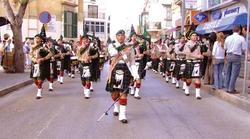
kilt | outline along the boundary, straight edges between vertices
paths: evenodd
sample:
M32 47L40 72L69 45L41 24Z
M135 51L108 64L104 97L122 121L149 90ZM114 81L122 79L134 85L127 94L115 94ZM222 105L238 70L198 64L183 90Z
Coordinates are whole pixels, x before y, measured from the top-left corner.
M57 79L57 68L56 61L51 61L50 63L53 65L50 65L50 69L51 68L50 71L50 75L53 76L53 79ZM51 66L52 66L53 67L51 67Z
M41 80L45 80L45 79L50 77L50 60L47 60L43 62L39 65L40 72L39 70L40 74L41 75L37 77L33 77L34 69L34 63L32 63L31 67L30 78L38 79Z
M107 83L106 87L106 91L113 93L111 92L116 91L118 91L124 93L129 93L129 88L128 90L131 81L133 78L130 71L129 70L126 64L125 63L123 64L118 63L113 70L111 74L111 81ZM116 77L116 71L118 70L122 70L124 73L122 84L122 87L119 89L115 88L114 86L116 82L115 75ZM127 92L124 92L125 91Z
M175 60L171 60L167 59L165 64L166 66L166 70L168 73L172 73L173 72L175 67L175 62L176 64Z
M187 60L186 65L184 76L184 77L188 79L195 78L201 78L202 76L202 61L200 60Z
M186 60L176 60L176 64L174 69L173 76L177 78L178 79L185 77L184 76L185 68L184 66L184 69L181 69L182 64L183 65L186 65Z
M139 63L138 72L138 74L140 77L141 80L143 78L143 74L145 66L144 67L143 59L140 60L135 60L137 61L134 61Z
M84 67L88 67L91 71L91 63L80 63L79 69L82 82L83 81L92 81L92 77L91 72L90 70L90 76L88 77L84 77L83 74Z
M71 65L70 67L71 62L70 57L71 56L67 55L64 57L64 61L62 62L64 62L63 66L64 64L63 69L68 70L70 70Z
M167 70L166 66L167 67L166 65L167 59L163 59L161 63L161 72L166 73L166 68Z

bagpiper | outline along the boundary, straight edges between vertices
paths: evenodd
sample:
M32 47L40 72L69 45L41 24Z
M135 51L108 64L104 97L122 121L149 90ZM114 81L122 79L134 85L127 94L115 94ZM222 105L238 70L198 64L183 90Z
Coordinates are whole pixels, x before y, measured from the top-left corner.
M134 31L131 35L131 39L130 44L133 49L135 53L135 59L136 71L137 71L140 78L136 80L133 80L130 87L130 94L134 96L137 99L141 99L140 94L139 96L141 85L141 80L143 77L143 75L142 75L145 70L144 71L145 66L143 64L144 50L142 46L140 45L142 45L138 40L137 34Z
M185 95L189 96L190 92L189 93L189 88L191 84L193 79L195 80L195 89L196 95L194 96L198 99L201 99L200 89L201 87L201 73L202 75L201 67L203 56L201 53L200 47L198 43L198 39L197 34L193 31L191 31L189 35L189 39L190 39L185 45L184 51L186 54L186 59L187 59L186 63L185 76L186 80Z
M98 56L97 54L93 55L90 55L90 52L93 51L91 46L90 48L90 43L89 36L86 34L85 33L82 37L82 44L77 50L77 56L80 63L79 67L81 79L82 84L84 88L84 94L86 99L89 99L90 97L90 90L92 78L91 71L91 66L92 60Z
M53 54L47 49L43 45L43 36L39 34L38 33L35 37L35 43L32 47L30 53L30 57L32 61L32 67L30 77L34 79L34 82L38 88L36 98L38 99L42 98L42 85L44 80L46 79L49 81L53 79L50 79L50 58L51 58Z
M178 42L175 46L176 60L175 70L174 68L173 76L176 78L176 88L179 88L180 84L179 86L180 82L179 84L180 79L183 79L183 85L182 89L185 90L186 85L186 81L184 77L185 68L186 64L186 55L184 51L185 43L186 43L185 40L185 36L183 35L181 35Z
M113 114L114 116L118 116L119 114L119 119L122 123L126 123L128 122L126 117L127 97L128 92L129 94L129 89L130 81L134 78L135 80L139 79L139 77L136 66L135 65L135 54L133 49L129 46L125 44L125 31L123 30L119 30L116 34L116 38L117 42L108 46L108 50L109 54L111 57L111 62L107 83L106 90L110 92L112 97L113 101L118 102L119 100L119 104L117 103L114 104L114 110Z

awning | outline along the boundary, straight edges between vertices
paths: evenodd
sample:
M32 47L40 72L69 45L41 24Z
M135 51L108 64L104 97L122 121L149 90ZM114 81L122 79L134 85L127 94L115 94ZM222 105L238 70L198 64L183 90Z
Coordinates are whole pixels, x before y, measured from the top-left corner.
M235 16L232 16L215 21L209 22L202 24L199 25L196 29L196 33L201 34L207 34L212 32L216 32L232 30L235 25L247 25L247 13L243 13Z

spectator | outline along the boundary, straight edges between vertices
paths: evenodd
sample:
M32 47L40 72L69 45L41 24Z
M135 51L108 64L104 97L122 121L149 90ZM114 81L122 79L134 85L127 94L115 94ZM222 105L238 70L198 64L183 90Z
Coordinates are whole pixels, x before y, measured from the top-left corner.
M31 62L30 57L29 59L30 46L31 48L30 44L30 40L28 39L27 39L23 47L23 51L25 56L25 66L26 68L30 68Z
M4 34L4 39L2 45L3 50L2 65L5 71L8 72L15 72L14 69L14 46L12 42L12 40L9 34Z
M240 34L241 31L240 26L235 26L233 29L233 34L227 37L225 41L224 47L226 51L226 59L227 63L226 68L225 87L228 93L240 93L235 90L235 84L238 76L239 76L241 64L241 57L242 53L246 50L246 46L247 46L245 38L242 36Z
M217 33L213 32L209 35L209 43L207 52L203 53L203 55L207 57L207 65L206 67L204 80L205 84L212 85L213 85L214 81L213 75L213 71L212 56L212 51L214 43L216 40L216 34Z
M222 89L223 87L223 78L222 73L224 65L225 53L224 45L225 41L225 37L223 33L222 32L218 32L220 33L217 33L217 40L214 44L212 52L213 61L214 69L214 89Z

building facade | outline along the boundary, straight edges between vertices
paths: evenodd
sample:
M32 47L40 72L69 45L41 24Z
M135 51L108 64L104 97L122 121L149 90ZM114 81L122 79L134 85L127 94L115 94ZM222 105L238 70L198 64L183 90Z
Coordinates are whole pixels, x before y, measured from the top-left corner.
M23 35L23 39L27 38L31 38L35 36L36 34L40 33L43 23L40 22L39 17L40 17L42 12L47 12L51 15L47 17L50 18L50 22L46 24L45 25L46 30L46 34L54 39L58 39L61 35L66 39L77 39L79 36L83 31L83 0L33 0L35 1L30 1L30 2L27 7L23 21L22 30ZM12 33L12 32L9 25L5 25L5 26L0 27L1 36L5 33L13 34ZM6 15L2 2L0 2L0 8L1 8L0 12L0 16L1 16L5 17Z
M102 0L85 0L84 3L84 11L85 15L84 24L85 28L87 28L89 33L95 35L95 36L100 38L102 41L106 41L108 37L110 34L110 17L111 16L107 15L106 8L106 3Z
M144 6L143 11L141 14L140 23L141 21L141 29L139 30L143 30L144 26L145 26L147 30L150 34L152 37L156 37L157 38L162 37L159 35L169 35L165 33L170 29L172 28L172 0L168 1L164 0L146 0Z

